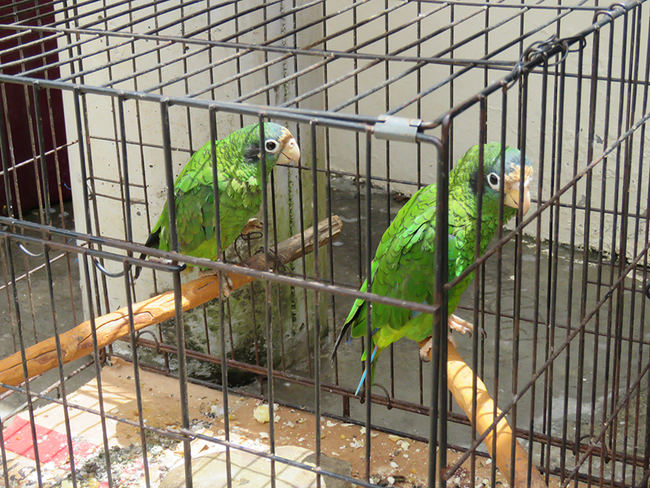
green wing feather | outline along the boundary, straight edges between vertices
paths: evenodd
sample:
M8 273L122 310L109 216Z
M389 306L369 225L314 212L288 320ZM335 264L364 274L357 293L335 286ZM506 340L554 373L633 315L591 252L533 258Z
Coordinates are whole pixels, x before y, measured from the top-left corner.
M175 185L176 219L179 250L184 254L211 259L216 259L216 221L211 161L210 142L194 155L177 179ZM221 248L225 250L233 242L249 219L257 212L261 203L261 189L255 189L255 180L246 188L236 179L221 170L223 165L217 161L218 175ZM160 232L159 250L170 250L168 218L168 209L166 205L152 233Z
M382 237L372 264L372 293L422 303L430 303L432 299L434 264L433 266L435 235L435 211L436 189L433 184L419 190L400 210ZM373 342L381 350L410 332L407 326L413 312L407 309L378 303L373 303L372 308L372 327L378 329L373 336ZM357 298L349 314L344 327L349 327L352 337L364 336L366 332L367 302ZM367 291L367 285L365 281L360 290Z

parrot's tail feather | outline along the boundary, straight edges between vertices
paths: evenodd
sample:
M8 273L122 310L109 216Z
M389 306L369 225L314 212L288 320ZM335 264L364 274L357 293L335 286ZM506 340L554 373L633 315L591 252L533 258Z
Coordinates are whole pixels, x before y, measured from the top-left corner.
M360 381L355 392L355 396L357 396L365 380L367 373L367 368L365 368L360 380ZM371 364L374 360L379 347L375 346L371 355L370 363L371 361Z
M334 344L332 352L330 358L331 361L334 361L335 355L337 350L343 339L346 335L350 336L350 328L353 321L347 321L343 326Z
M339 334L335 342L330 358L331 361L333 361L337 350L344 337L347 336L349 341L351 331L350 330L351 326L355 323L360 315L362 309L365 310L365 300L357 299L353 308L354 314L350 317L348 317Z
M145 241L145 246L153 248L157 248L159 244L160 236L160 228L158 230L150 234L146 242ZM134 280L138 278L141 272L141 266L136 266L134 274ZM143 260L147 257L147 253L141 253L139 259Z

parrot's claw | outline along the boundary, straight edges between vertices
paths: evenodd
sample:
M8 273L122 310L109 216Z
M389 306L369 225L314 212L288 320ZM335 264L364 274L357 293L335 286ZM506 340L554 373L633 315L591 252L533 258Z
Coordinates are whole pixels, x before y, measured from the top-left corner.
M431 360L432 354L432 337L430 336L422 341L418 341L420 358L423 362L427 362Z
M274 251L270 250L265 253L266 261L266 267L273 270L277 270L281 272L284 270L284 262L281 256L277 254ZM263 247L258 250L258 253L264 253Z
M228 275L224 275L224 280L221 280L219 284L220 286L220 292L223 298L228 298L233 290L234 285L231 279Z
M254 217L249 219L248 223L243 227L240 233L242 235L246 235L250 234L254 232L263 232L263 222Z
M233 290L233 283L230 277L226 274L224 274L223 277L224 279L219 281L220 291L220 292L223 298L228 298Z
M423 340L418 342L419 348L420 359L424 362L429 362L432 357L432 353L433 341L431 336ZM453 338L450 332L448 335L448 340L454 347L458 347L457 346L454 336Z

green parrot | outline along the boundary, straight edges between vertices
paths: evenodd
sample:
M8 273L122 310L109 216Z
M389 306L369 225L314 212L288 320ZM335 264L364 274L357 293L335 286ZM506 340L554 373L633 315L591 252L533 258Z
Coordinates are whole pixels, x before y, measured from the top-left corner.
M215 142L219 199L221 248L224 250L232 244L238 235L260 227L260 222L252 218L259 210L262 200L260 129L259 124L253 124L233 132L225 138ZM212 165L211 141L192 155L174 183L178 250L183 254L215 260L217 256L214 195L214 185ZM264 129L267 177L277 163L296 163L300 156L299 147L288 129L275 123L265 122ZM146 242L145 246L170 251L170 235L168 209L166 202L160 216ZM137 266L134 277L138 277L141 269ZM142 254L139 258L144 259L147 254ZM230 291L224 288L224 295Z
M503 222L508 221L516 214L520 199L521 155L517 148L505 147L505 174L501 175L501 144L489 143L484 146L484 172L479 175L479 145L471 147L449 174L448 253L449 281L458 276L474 261L477 226L477 195L479 178L484 178L480 250L482 254L497 230L500 195L500 181L503 177L504 197ZM436 209L436 186L432 184L418 190L400 210L383 235L371 265L372 293L420 303L433 304ZM371 308L373 349L371 359L373 373L377 354L402 337L420 342L432 335L433 316L403 308L374 302ZM358 298L354 303L335 343L332 354L332 359L344 336L361 337L366 335L367 301ZM450 290L448 296L448 327L463 333L473 330L471 324L453 315L462 294L472 280L474 273L470 273ZM530 162L526 159L522 212L526 213L530 205L529 186L533 170ZM355 395L359 392L368 372L364 371ZM363 283L360 291L367 291L367 282ZM365 361L365 351L361 359Z

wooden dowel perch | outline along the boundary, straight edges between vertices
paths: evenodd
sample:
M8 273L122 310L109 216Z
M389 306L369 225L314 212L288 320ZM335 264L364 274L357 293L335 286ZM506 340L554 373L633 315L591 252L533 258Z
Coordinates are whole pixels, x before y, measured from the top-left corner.
M479 435L490 429L490 431L483 441L500 472L508 480L510 476L511 467L513 432L505 417L498 422L496 429L496 457L493 451L493 438L495 430L490 428L494 422L496 410L496 417L502 412L495 405L484 383L477 376L476 381L476 402L477 408L475 428ZM448 341L448 350L447 372L448 376L448 388L456 401L464 411L470 421L472 421L473 377L472 369L466 364L451 341ZM515 441L514 474L514 488L527 488L528 464L528 454L516 439ZM531 468L530 488L547 488L542 477L534 465ZM431 361L431 347L428 351L428 357Z
M136 331L148 326L173 318L175 314L174 291L169 291L143 301L133 304L133 322ZM93 345L90 321L86 321L60 335L62 362L67 363L93 353ZM98 347L103 348L129 334L129 319L127 307L124 307L95 319ZM182 286L182 311L190 310L219 296L219 280L217 275L208 275L189 282ZM55 338L51 337L26 349L27 368L30 379L58 366ZM295 260L305 254L313 251L313 227L304 232L305 249L301 245L301 235L297 234L278 244L277 254L280 261L285 264ZM21 354L18 352L0 360L0 382L15 386L25 381L22 364ZM328 218L318 223L318 243L319 247L327 243L330 237L330 228ZM233 291L254 280L254 277L228 272ZM262 253L251 256L244 264L250 268L265 270L266 256ZM341 219L337 216L332 216L331 234L334 239L340 234L342 226ZM7 390L0 386L0 392Z

